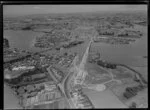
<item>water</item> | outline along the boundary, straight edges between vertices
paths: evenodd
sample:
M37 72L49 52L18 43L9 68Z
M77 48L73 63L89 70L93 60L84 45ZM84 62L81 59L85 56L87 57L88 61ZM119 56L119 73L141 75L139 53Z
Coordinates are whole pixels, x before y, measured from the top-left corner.
M137 41L131 44L127 45L113 45L101 43L94 43L92 46L92 50L96 50L96 51L100 52L101 56L101 58L107 61L114 63L119 63L134 67L139 66L145 66L144 70L147 70L147 59L141 57L143 56L147 56L147 28L142 26L137 26L138 29L144 32L144 34L142 38L137 40ZM126 107L112 92L108 90L101 92L96 91L92 90L89 90L84 88L83 90L84 92L90 99L96 108L126 108ZM148 72L144 73L147 74L147 73ZM145 76L147 76L146 74Z
M113 94L110 90L100 91L99 92L97 91L91 90L86 88L84 88L83 91L89 98L93 104L95 108L128 108Z
M28 50L28 51L37 52L42 50L44 49L37 48L33 46L33 43L36 37L39 36L41 36L45 33L40 32L26 31L17 31L11 30L7 30L5 31L4 32L4 37L8 38L10 46L11 47L13 48L14 47L21 49Z
M19 104L19 100L17 98L13 93L11 89L11 88L6 85L4 85L4 108L7 109L22 109L22 108Z
M140 26L136 26L136 28L144 32L144 34L142 38L131 44L125 45L113 45L101 43L93 43L92 46L92 51L93 49L100 52L102 59L106 60L110 62L125 64L129 66L147 66L147 59L141 57L143 56L147 56L147 27ZM33 47L33 42L35 37L38 36L42 35L43 33L28 31L16 31L6 30L8 31L4 31L4 37L5 35L8 39L10 43L10 46L15 47L22 49L25 49L33 51L38 51L43 50L38 48ZM84 91L92 101L95 107L100 108L112 108L116 107L123 108L125 107L114 94L109 91L99 92L87 89L84 89ZM81 59L84 52L88 44L88 40L86 40L85 43L69 49L65 49L60 52L64 53L66 51L75 52L79 53L80 59Z
M142 58L142 56L147 56L147 27L140 26L136 26L136 28L142 31L143 31L144 34L142 38L137 40L136 42L126 45L114 45L102 43L93 43L92 46L92 50L95 50L100 52L101 54L101 58L108 61L116 63L120 63L125 64L131 66L146 66L147 64L147 59ZM9 39L10 45L12 47L17 47L17 48L29 50L34 52L44 50L44 49L37 48L33 46L34 39L36 36L40 36L44 34L40 32L26 31L18 31L6 30L8 31L4 31L4 36ZM66 49L62 50L62 53L67 52L65 51L75 52L79 53L80 59L81 57L85 51L86 48L88 44L88 42L86 39L85 43L69 49Z
M114 63L118 63L125 64L131 66L146 66L147 64L147 60L141 57L143 56L147 56L147 28L142 26L138 26L135 28L137 28L142 31L144 32L144 34L140 40L139 38L136 42L126 45L114 45L102 43L94 43L92 46L92 50L96 50L96 51L100 52L101 56L101 58L107 61Z
M34 38L37 36L39 36L43 34L41 33L29 31L20 31L6 30L8 31L4 31L4 37L8 38L10 47L14 48L14 47L18 48L22 50L26 50L30 51L35 52L42 50L42 49L37 48L33 47ZM10 88L6 85L4 85L4 108L7 109L21 109L21 108L18 102L19 101L16 96L15 96Z

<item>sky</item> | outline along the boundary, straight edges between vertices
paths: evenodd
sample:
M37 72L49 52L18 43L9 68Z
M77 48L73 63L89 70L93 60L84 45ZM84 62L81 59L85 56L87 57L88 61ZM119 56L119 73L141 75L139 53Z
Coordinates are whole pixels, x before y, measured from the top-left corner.
M34 14L38 14L53 13L66 13L83 12L87 12L104 11L133 11L138 10L143 11L147 11L147 5L3 5L3 15L6 16L10 16L14 15L15 16Z

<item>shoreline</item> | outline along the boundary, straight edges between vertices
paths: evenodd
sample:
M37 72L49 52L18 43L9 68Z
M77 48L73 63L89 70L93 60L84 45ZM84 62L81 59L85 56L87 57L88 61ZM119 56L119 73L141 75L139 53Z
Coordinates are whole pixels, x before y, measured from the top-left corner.
M99 91L94 90L86 88L84 88L83 91L86 96L87 94L87 96L94 106L96 108L128 108L125 104L120 101L113 93L113 92L109 90ZM106 103L105 104L106 99L108 101L109 105L105 105ZM113 99L114 103L111 103ZM100 98L98 97L101 97L101 100L99 100ZM95 99L96 97L96 101ZM119 107L118 105L119 103ZM114 101L115 100L117 101Z
M120 65L124 65L128 67L127 65L123 64L117 64ZM139 74L142 75L140 73L136 71L138 75ZM41 50L39 53L42 52ZM77 47L79 47L78 45ZM34 41L33 40L33 42L34 42ZM32 44L33 46L33 43ZM76 48L76 47L75 46L75 48ZM130 67L129 66L129 68L130 68ZM132 68L131 67L131 69L132 69ZM133 70L134 70L134 69L133 68Z
M4 102L6 101L6 102L8 102L8 103L4 103L4 109L11 109L11 108L14 108L15 105L15 109L23 109L23 107L21 107L21 105L19 104L19 100L18 97L14 94L14 91L6 83L4 83L4 92L6 93L4 94ZM8 98L10 98L10 97L13 98L12 100L8 99ZM12 101L15 102L12 104ZM13 107L11 107L12 105ZM9 97L7 98L7 97ZM16 102L16 101L18 101ZM7 101L6 100L7 100ZM11 101L11 102L10 102ZM9 103L9 104L8 104ZM11 103L11 104L10 103ZM6 105L5 104L6 104ZM8 107L7 106L8 106ZM10 107L9 106L10 106Z
M145 80L141 74L141 73L130 67L126 65L122 64L115 64L118 66L122 66L132 71L137 74L138 74L142 81L143 82L146 84L149 82L146 81Z

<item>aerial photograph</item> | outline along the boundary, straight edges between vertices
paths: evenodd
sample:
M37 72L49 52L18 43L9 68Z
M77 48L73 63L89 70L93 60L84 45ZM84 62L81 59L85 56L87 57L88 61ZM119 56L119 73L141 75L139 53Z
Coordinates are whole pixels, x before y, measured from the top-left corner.
M148 14L147 16L148 6L143 4L128 5L122 4L111 4L107 5L101 4L85 5L81 4L77 5L70 4L66 5L63 4L59 5L46 4L48 5L35 4L26 5L22 4L20 5L3 5L3 50L4 102L4 109L94 109L101 108L99 109L108 108L148 108L148 45Z

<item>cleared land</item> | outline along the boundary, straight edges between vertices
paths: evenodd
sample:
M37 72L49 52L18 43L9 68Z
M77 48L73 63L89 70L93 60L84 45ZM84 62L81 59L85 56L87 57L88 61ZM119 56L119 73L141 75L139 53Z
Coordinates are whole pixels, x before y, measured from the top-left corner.
M109 73L107 72L109 71L107 71L101 67L95 64L91 64L89 62L86 66L87 72L88 70L88 75L86 76L85 81L86 83L95 84L99 84L103 83L112 79Z
M134 73L130 70L127 69L123 67L117 66L117 68L115 69L111 69L112 75L113 73L114 78L119 80L127 78L133 78L133 75L136 73Z

